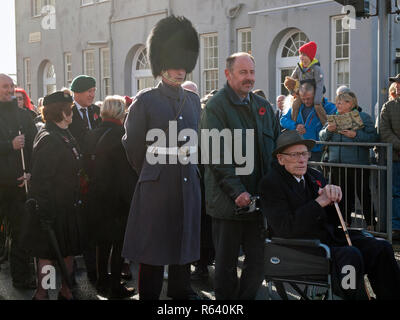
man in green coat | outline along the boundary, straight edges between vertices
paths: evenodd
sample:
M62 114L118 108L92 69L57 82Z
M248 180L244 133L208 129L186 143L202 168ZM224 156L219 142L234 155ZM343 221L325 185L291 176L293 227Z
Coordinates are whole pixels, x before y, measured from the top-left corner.
M275 147L275 142L279 134L279 127L272 108L268 101L252 93L255 80L255 62L253 57L246 53L236 53L227 58L225 74L227 79L226 85L213 96L207 104L202 114L201 125L202 161L205 165L205 177L206 211L212 218L212 234L216 253L215 258L215 289L216 299L226 300L243 299L254 299L263 280L263 240L262 236L263 224L262 216L260 212L237 214L235 209L249 206L252 196L258 195L258 184L262 177L268 172L272 159L271 154ZM237 274L237 264L240 246L245 254L244 268L239 281ZM211 139L206 139L205 132L211 132ZM215 148L217 139L220 143L220 147ZM215 137L217 131L220 135Z

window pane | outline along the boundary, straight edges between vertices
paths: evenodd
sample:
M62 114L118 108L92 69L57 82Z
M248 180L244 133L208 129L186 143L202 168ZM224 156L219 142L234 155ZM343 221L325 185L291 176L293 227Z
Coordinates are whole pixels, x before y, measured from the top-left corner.
M342 44L342 33L338 32L340 33L336 33L336 44L338 45Z
M341 46L336 46L336 58L340 58L342 57L342 53Z
M345 58L349 57L349 47L348 45L344 45L343 48L343 57L347 57Z

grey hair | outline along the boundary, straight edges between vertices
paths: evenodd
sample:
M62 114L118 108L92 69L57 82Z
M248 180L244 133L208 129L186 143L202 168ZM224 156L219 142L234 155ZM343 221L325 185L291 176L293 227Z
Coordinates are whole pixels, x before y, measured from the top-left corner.
M308 93L312 92L313 93L315 92L315 88L311 83L307 82L306 82L302 84L301 84L299 89L299 93L303 93L303 94L307 92Z
M243 56L246 56L250 58L253 62L255 65L255 60L253 56L248 53L244 52L238 52L229 56L226 60L226 69L229 69L227 70L231 71L233 70L233 66L235 62L236 58Z

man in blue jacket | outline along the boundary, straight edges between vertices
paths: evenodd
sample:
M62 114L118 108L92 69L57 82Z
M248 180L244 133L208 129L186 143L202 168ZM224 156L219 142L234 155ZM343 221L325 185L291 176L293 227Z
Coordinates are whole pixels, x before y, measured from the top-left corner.
M318 117L314 107L314 101L315 89L313 85L309 83L305 83L300 86L299 92L300 98L302 102L296 122L291 119L292 108L286 114L281 117L280 124L283 129L291 130L295 130L306 139L312 139L318 141L319 139L319 133L323 126L324 126ZM317 145L311 150L312 154L310 160L313 161L320 161L322 154L322 145ZM336 113L336 106L325 98L323 100L323 106L327 115L334 114Z

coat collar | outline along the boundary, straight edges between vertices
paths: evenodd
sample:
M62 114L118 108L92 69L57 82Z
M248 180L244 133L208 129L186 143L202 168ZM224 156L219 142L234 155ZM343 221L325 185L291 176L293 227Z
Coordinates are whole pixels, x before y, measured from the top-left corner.
M296 180L293 175L286 171L285 167L280 165L277 161L274 161L272 165L275 170L277 170L277 171L284 181L285 181L292 191L302 199L303 197L298 191L297 186L298 182ZM305 173L304 177L307 187L311 189L312 194L318 194L319 187L323 187L321 181L317 181L315 177L310 173L312 169L308 168L306 173Z
M182 87L181 86L177 87L171 86L162 81L161 80L157 86L157 87L162 93L164 95L176 100L178 100L183 97L184 93L184 91Z
M243 106L247 106L247 104L243 102L242 101L238 95L235 92L229 85L227 81L224 87L224 88L227 94L227 96L231 103L235 105ZM252 94L249 94L250 104L252 100L251 95Z

